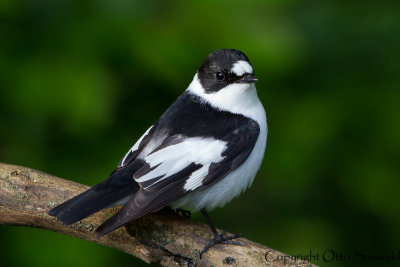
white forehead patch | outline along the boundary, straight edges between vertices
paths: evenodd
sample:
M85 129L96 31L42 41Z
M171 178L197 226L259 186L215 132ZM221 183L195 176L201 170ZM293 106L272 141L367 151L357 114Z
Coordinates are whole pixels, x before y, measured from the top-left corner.
M252 74L253 72L252 66L247 62L242 60L236 62L233 66L231 70L234 73L238 76L242 76L243 74L248 73Z

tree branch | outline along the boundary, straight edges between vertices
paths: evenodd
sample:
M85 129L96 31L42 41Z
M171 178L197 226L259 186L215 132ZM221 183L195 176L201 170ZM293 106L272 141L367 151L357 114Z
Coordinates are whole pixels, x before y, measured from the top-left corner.
M212 238L211 233L207 225L176 215L173 211L164 210L141 218L99 239L95 239L93 233L94 229L107 219L115 212L116 208L103 210L81 221L70 226L65 226L59 221L47 214L48 210L89 188L88 186L55 177L39 171L24 167L0 163L0 224L28 226L49 230L94 242L129 253L147 262L158 263L165 266L221 266L232 264L239 266L284 266L283 258L277 256L286 257L286 266L294 265L299 266L313 266L305 262L296 261L288 256L264 246L243 238L239 239L245 246L217 245L204 254L199 259L199 252L208 241ZM265 260L265 255L269 250L268 257L269 261Z

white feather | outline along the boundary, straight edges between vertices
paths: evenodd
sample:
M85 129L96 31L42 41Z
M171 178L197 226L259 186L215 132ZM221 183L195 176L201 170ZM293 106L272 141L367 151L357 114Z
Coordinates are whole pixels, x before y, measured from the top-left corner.
M241 60L237 62L236 62L233 66L231 70L234 73L238 76L241 76L245 74L246 73L252 74L253 73L253 69L251 65L248 62Z
M134 176L135 180L140 183L148 181L157 178L154 184L169 177L174 174L177 173L193 163L203 165L200 169L192 173L192 174L188 179L184 187L187 190L193 190L202 184L202 180L205 176L211 163L217 163L224 159L221 155L226 148L226 142L210 138L190 137L192 138L184 138L182 142L169 146L148 155L143 159L153 168L149 173L137 178ZM157 177L164 176L161 178Z

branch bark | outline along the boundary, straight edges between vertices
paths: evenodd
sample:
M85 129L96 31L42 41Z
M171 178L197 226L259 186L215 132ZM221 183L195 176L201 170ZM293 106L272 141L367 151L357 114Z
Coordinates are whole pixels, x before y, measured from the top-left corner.
M47 215L48 210L89 188L88 186L59 178L50 175L30 168L0 163L0 223L7 225L16 225L34 227L49 230L94 242L123 251L150 263L158 263L164 266L225 266L231 264L238 266L285 266L312 266L308 263L292 259L288 256L272 249L243 238L239 239L245 246L216 245L199 258L199 252L202 248L211 238L211 233L207 225L176 215L173 211L164 210L141 218L99 239L94 239L93 230L112 215L117 208L103 210L81 221L70 226L66 226L51 216ZM268 251L268 261L264 258Z

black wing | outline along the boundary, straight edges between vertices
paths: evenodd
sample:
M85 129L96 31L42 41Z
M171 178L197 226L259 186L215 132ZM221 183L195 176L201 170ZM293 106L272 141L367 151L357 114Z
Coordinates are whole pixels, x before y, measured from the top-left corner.
M214 163L210 165L209 171L207 175L203 181L203 186L209 186L217 182L221 179L244 163L247 158L248 158L254 147L258 138L260 130L258 125L254 120L249 120L248 125L245 127L238 128L232 133L228 137L230 141L230 145L226 151L222 155L226 157L222 162L218 163Z
M165 207L195 190L210 186L223 178L242 164L247 159L254 147L260 132L258 124L249 118L236 125L231 131L226 131L223 140L225 147L220 156L224 159L217 162L212 162L207 166L207 171L202 175L200 175L190 188L184 187L195 172L200 170L206 164L197 162L188 162L177 172L169 176L166 174L156 170L162 166L147 161L141 169L136 172L134 176L141 188L126 204L123 208L96 230L96 235L100 237L129 222L145 215L159 210ZM167 149L171 149L193 139L179 135L167 139L144 160L157 156L157 153L168 153ZM141 182L141 179L146 175L151 178ZM216 158L216 155L210 155L211 158Z

